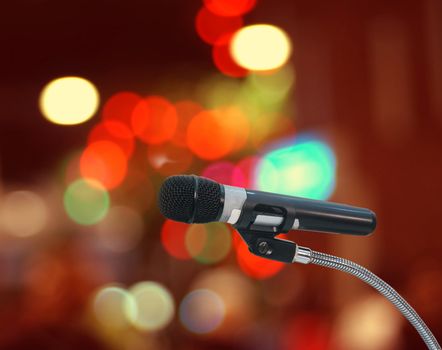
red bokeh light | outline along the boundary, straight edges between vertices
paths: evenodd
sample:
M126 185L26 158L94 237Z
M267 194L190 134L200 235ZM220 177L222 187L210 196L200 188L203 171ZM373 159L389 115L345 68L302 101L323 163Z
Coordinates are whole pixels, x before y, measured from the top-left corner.
M250 11L256 4L256 0L204 0L205 6L212 12L220 16L239 16L244 14Z
M119 121L123 123L128 126L131 126L131 121L133 110L142 99L139 95L131 92L119 92L110 97L104 105L102 114L103 120L110 121L110 120Z
M285 264L281 262L271 260L259 257L255 255L250 252L246 243L241 238L237 232L234 236L234 244L236 251L236 255L238 264L242 271L249 276L256 279L264 279L269 278L281 271ZM279 235L278 238L284 239L284 235Z
M224 35L235 32L242 27L243 23L242 18L237 16L231 17L225 17L219 16L215 14L210 11L205 7L201 8L196 17L196 23L195 21L196 30L201 39L210 44L214 44Z
M175 103L175 106L178 118L178 123L176 131L171 141L178 146L187 147L186 140L186 136L187 128L192 118L197 114L203 110L203 107L199 104L193 101L189 100L184 100Z
M237 64L232 57L230 51L230 42L234 34L230 33L231 34L224 35L219 39L217 40L212 49L212 57L215 65L219 70L219 71L228 76L235 77L243 77L248 74L248 70L245 69Z
M159 144L169 140L173 137L178 123L178 118L174 105L164 98L159 96L150 96L140 101L136 106L132 114L132 127L134 134L144 142L150 144Z
M152 145L148 147L147 152L148 161L153 168L161 174L167 176L179 173L183 173L189 169L192 163L193 157L192 153L186 148L177 146L171 143L159 145Z
M172 221L173 220L166 220L163 225L161 231L161 241L164 248L170 255L178 259L185 260L190 259L191 257L186 247L186 235L189 225L184 223Z
M112 142L108 141L98 141L90 144L84 151L80 160L80 172L83 177L98 180L102 185L108 189L112 189L118 186L123 180L127 171L127 161L124 153L119 146Z
M122 149L128 159L132 155L134 148L134 137L131 131L127 125L119 121L115 120L110 120L108 121L104 121L96 125L90 132L88 138L88 144L94 143L94 142L107 140L115 143Z

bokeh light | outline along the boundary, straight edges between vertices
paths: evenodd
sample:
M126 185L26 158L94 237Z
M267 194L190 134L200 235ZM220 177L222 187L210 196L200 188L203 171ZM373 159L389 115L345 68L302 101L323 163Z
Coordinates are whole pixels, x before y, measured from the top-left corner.
M271 260L254 255L249 250L247 245L238 234L235 234L234 237L237 261L239 266L244 273L249 276L255 279L264 279L272 277L284 268L285 264L277 261ZM278 238L284 239L285 235L279 235Z
M188 125L194 116L203 110L203 107L199 104L191 100L182 100L175 103L176 110L178 119L178 124L174 135L170 142L182 147L187 147L186 137Z
M134 301L132 295L119 285L108 285L100 288L94 296L93 303L93 307L94 313L98 321L105 327L116 330L127 328L130 325L126 318L125 309L129 307L127 306L132 304L131 308L134 309Z
M150 165L160 174L167 176L186 172L190 167L192 163L193 157L192 153L187 148L179 146L169 142L161 145L152 145L147 148L147 157Z
M179 314L180 320L184 327L190 331L197 334L204 334L212 332L222 324L225 314L225 306L222 299L215 292L205 289L199 289L191 292L185 296L180 305Z
M210 109L214 109L225 106L232 105L240 106L239 104L242 90L243 88L243 83L237 79L231 79L219 74L215 74L205 79L200 83L198 84L197 95L200 100Z
M259 73L251 73L247 78L248 85L255 91L252 91L260 97L266 104L278 102L285 98L295 82L295 70L289 65L285 65L280 69L267 74Z
M291 43L287 34L281 29L275 26L266 24L258 24L244 27L234 34L231 44L231 53L237 64L246 69L256 71L264 71L276 69L285 64L291 55Z
M187 138L188 147L200 158L208 160L214 160L226 156L233 148L235 141L234 137L224 126L218 112L214 110L200 112L192 119L188 127Z
M143 235L144 225L143 220L138 212L128 207L120 206L113 206L108 212L106 216L97 226L97 234L103 246L112 251L120 253L132 250L140 241Z
M178 124L178 119L175 106L166 99L159 96L150 96L140 101L133 110L131 123L134 134L140 138L144 142L148 144L159 144L169 140L173 137Z
M98 141L90 144L88 146L83 153L80 160L80 171L83 177L97 180L105 187L108 189L112 189L121 184L127 172L127 161L126 156L121 148L116 144L110 141Z
M0 202L0 230L14 236L21 237L27 237L38 233L42 231L46 225L48 220L48 212L47 207L44 201L40 196L33 192L27 191L14 191L3 197Z
M184 223L174 221L167 219L164 223L161 230L161 241L164 248L170 255L178 259L185 260L190 259L191 257L187 249L185 239L186 241L186 235L189 225Z
M248 278L238 270L230 267L223 266L203 271L199 274L192 285L192 289L208 289L218 295L223 301L225 308L225 315L222 327L218 328L216 332L222 332L229 336L233 332L237 331L237 327L241 327L250 323L254 314L256 290L253 281Z
M132 155L135 146L134 137L129 127L125 124L119 121L115 120L108 120L110 121L105 121L98 124L93 128L91 130L88 137L88 145L98 141L110 141L118 145L128 158Z
M230 47L233 34L228 34L220 37L214 44L212 50L212 55L213 61L218 70L224 74L228 76L237 78L246 76L249 72L248 70L238 65L233 58L230 51Z
M39 103L40 109L45 118L53 123L63 125L71 125L83 123L92 117L96 113L99 103L99 95L95 86L89 81L83 78L71 76L59 78L52 81L45 86L41 93Z
M236 107L223 107L215 110L204 111L196 115L189 124L187 135L187 142L190 149L199 157L206 160L213 160L221 158L232 152L240 149L244 146L248 139L250 127L248 119L240 109Z
M61 175L63 180L63 184L67 186L72 182L81 177L80 168L80 161L83 149L82 150L74 151L68 155L65 159L62 160L61 165Z
M219 16L210 11L206 7L202 7L199 11L196 17L196 23L195 21L196 30L201 39L210 44L214 44L224 35L231 33L233 33L242 27L243 22L241 17L237 16L231 17L227 17Z
M128 290L133 297L134 303L127 304L125 309L127 317L130 321L137 329L145 331L158 331L166 327L171 322L175 312L175 306L173 298L169 291L159 283L151 281L139 282Z
M205 6L212 12L220 16L239 16L244 14L250 11L256 4L256 0L204 0Z
M104 121L115 121L123 123L127 126L131 125L132 114L134 110L137 105L142 99L140 96L132 92L125 91L119 92L110 97L103 106L102 117Z
M268 153L262 158L266 160L260 164L258 173L257 184L260 190L315 199L327 199L332 193L335 187L336 165L335 155L330 147L323 141L309 137L300 136L298 140Z
M257 156L249 156L242 159L238 162L236 166L233 174L235 183L241 183L239 180L243 181L241 187L249 189L257 189L256 180L257 174L257 170L259 166L264 160ZM240 186L239 184L236 186Z
M249 142L257 149L261 150L271 141L289 137L293 138L296 133L295 123L294 122L293 117L276 113L264 113L255 118L251 126ZM273 125L274 126L269 128L269 125Z
M219 162L214 162L208 165L203 171L201 175L204 177L209 178L220 183L233 186L244 187L246 181L244 176L242 172L234 163L227 161L221 161Z
M218 262L225 258L230 251L232 238L231 237L231 232L224 223L209 223L211 224L189 225L185 238L185 243L187 250L192 257L197 261L204 264L213 264Z
M64 206L67 213L72 220L83 225L90 225L95 224L104 218L109 210L110 202L109 195L104 187L97 181L89 179L79 179L69 185L64 194Z
M336 328L336 337L337 347L341 349L358 349L363 350L392 349L397 347L397 341L401 326L403 320L400 315L389 302L389 301L378 295L369 295L358 301L348 305L338 317Z

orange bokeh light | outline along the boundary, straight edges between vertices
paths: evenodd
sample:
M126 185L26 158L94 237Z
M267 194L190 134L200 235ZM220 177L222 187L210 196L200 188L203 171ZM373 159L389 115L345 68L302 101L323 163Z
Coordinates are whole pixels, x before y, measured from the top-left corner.
M102 114L102 118L107 121L112 120L120 121L129 127L131 124L131 120L133 111L142 98L138 95L134 93L130 92L119 92L110 97L104 105Z
M208 160L212 160L220 158L232 151L235 141L234 135L229 134L219 115L219 112L215 110L209 110L198 113L191 121L187 130L187 144L191 151L195 153L199 157Z
M172 221L173 220L166 220L163 225L161 231L161 241L164 248L170 255L178 259L185 260L190 259L191 257L186 247L186 235L189 225L184 223Z
M264 258L259 257L255 255L250 252L246 243L241 238L237 232L234 236L234 244L236 251L236 255L238 264L242 271L246 274L253 278L258 279L264 279L269 278L281 271L285 264L281 262L271 260ZM284 235L279 235L278 238L284 238Z
M233 150L236 151L241 150L245 145L247 143L250 131L250 121L240 108L235 106L225 106L217 109L219 117L222 121L222 124L229 134L233 135L234 142L233 145Z
M186 172L190 167L192 163L193 157L192 153L186 148L177 146L171 143L159 145L151 145L147 150L147 154L148 160L151 166L162 175L169 176L174 174Z
M174 135L177 127L178 121L177 113L174 105L164 98L159 96L150 96L140 101L133 110L132 117L132 127L134 134L144 142L150 144L160 144L171 139Z
M228 16L226 17L235 16L239 16L244 14L250 11L256 4L256 0L204 0L205 6L212 12L220 16Z
M187 142L188 146L198 157L208 160L213 160L221 158L232 152L240 149L244 146L248 139L250 126L248 120L239 108L233 107L223 107L215 110L208 110L198 113L191 121L187 130Z
M123 151L128 159L131 156L134 150L134 137L131 131L128 126L119 121L115 120L111 120L107 121L104 121L96 125L90 132L88 138L88 145L97 141L102 141L106 140L111 141L118 145Z
M108 189L112 189L118 186L123 180L127 171L127 160L125 155L121 148L113 142L107 141L98 141L90 144L83 152L80 161L80 170L81 174L84 178L88 178L98 180L102 185Z
M203 107L199 104L190 100L184 100L175 103L175 107L177 112L178 119L178 123L176 131L171 141L175 144L179 146L185 147L187 146L186 142L186 138L187 128L192 118L197 114L203 110Z
M225 17L214 14L205 7L201 8L196 17L196 23L195 21L196 30L201 39L210 44L214 44L224 35L235 32L242 27L243 23L242 18L237 16L231 17Z
M231 34L224 35L219 39L217 40L212 49L212 57L215 65L219 70L219 71L228 76L235 77L243 77L248 74L248 70L245 69L237 64L233 59L230 52L230 42L233 34L229 33Z

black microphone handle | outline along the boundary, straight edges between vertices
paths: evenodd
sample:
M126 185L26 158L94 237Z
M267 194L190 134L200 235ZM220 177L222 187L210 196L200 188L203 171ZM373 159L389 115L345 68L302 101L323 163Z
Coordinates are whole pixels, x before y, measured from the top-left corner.
M315 200L251 190L247 190L247 198L256 203L261 203L266 206L272 206L282 208L294 208L296 220L294 228L302 230L357 235L367 235L374 231L376 224L376 217L375 213L368 209L342 204L318 200Z

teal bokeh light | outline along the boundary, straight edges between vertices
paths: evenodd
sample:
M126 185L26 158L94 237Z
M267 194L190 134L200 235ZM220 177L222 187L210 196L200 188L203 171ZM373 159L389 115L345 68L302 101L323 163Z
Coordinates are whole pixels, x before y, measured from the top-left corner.
M293 142L284 145L265 154L257 168L256 176L258 189L264 191L274 192L283 194L323 200L328 199L333 192L335 187L336 167L336 159L333 151L326 143L318 139L312 137L300 136Z

